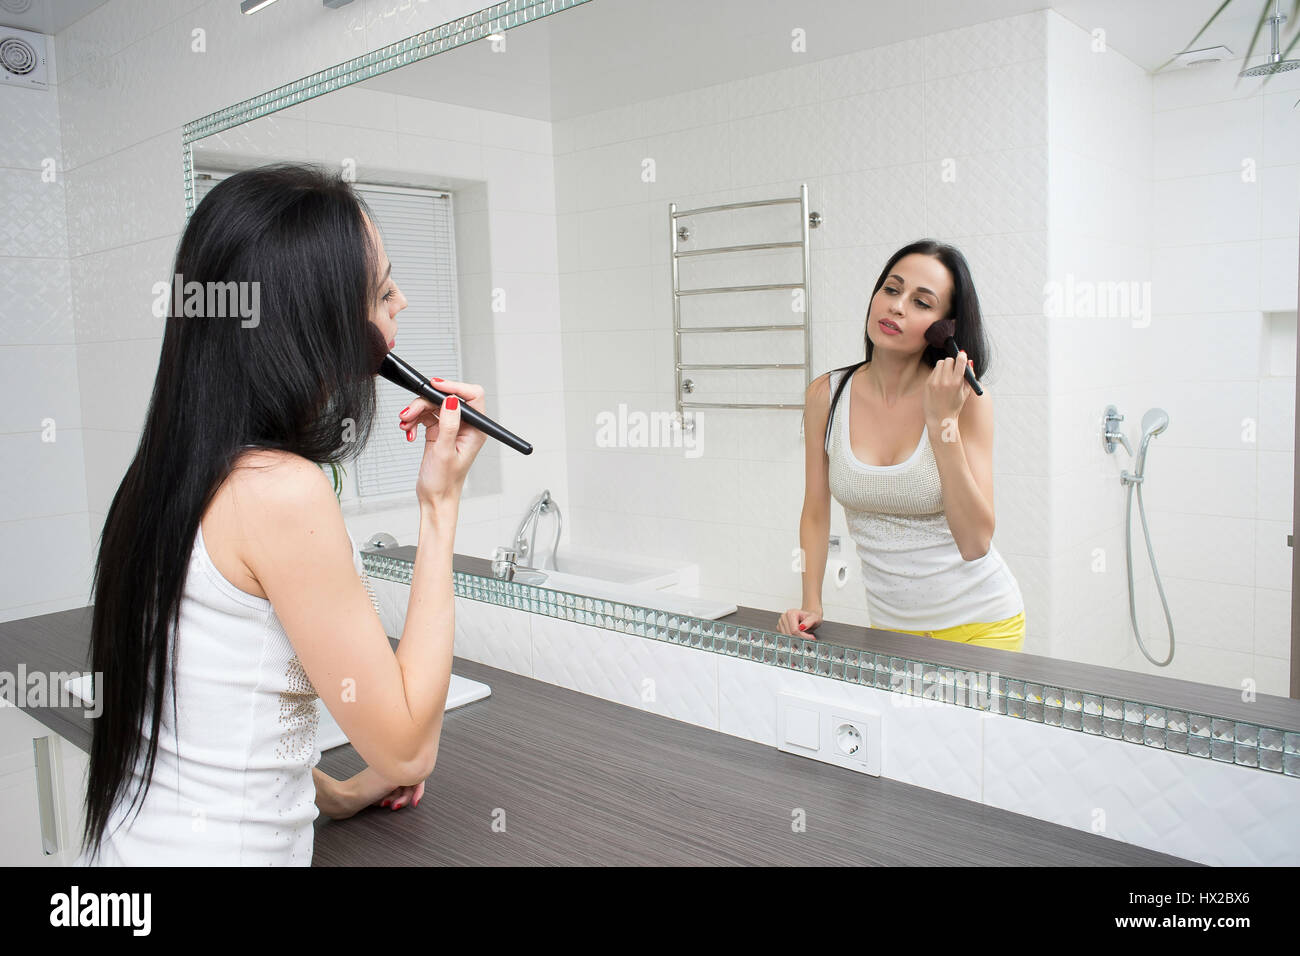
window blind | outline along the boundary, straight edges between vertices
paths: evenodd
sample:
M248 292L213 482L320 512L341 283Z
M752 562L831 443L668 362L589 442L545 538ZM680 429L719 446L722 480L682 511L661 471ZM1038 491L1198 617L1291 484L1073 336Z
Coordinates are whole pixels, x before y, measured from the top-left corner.
M450 195L433 190L354 183L353 188L366 202L383 239L385 250L392 263L393 277L409 304L397 315L397 354L428 376L461 381L459 325L457 305L453 214ZM395 424L399 413L414 397L408 392L376 376L377 407L375 428L354 467L358 494L363 497L412 492L423 453L423 429L416 442L407 442ZM227 173L195 174L195 204Z

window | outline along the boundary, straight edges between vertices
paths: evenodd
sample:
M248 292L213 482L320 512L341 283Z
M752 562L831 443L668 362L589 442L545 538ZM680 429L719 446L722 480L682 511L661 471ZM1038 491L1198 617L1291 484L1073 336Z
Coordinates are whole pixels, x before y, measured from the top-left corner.
M398 316L397 351L405 361L429 376L462 381L456 277L452 201L449 194L436 190L356 183L352 186L366 202L379 229L398 284L409 304ZM395 424L399 411L411 402L412 394L377 376L376 381L377 404L376 421L368 443L350 472L355 472L357 494L363 498L393 494L411 495L423 453L423 441L407 442ZM195 173L195 204L221 179L229 173Z

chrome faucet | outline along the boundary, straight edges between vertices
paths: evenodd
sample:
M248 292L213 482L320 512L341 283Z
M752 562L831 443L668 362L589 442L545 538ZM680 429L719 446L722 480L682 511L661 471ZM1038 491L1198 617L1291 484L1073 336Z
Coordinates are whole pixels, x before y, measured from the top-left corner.
M554 512L556 519L556 529L551 554L551 570L558 570L556 560L562 528L562 517L558 505L550 495L549 490L544 490L533 502L517 529L511 548L516 553L520 565L544 569L545 563L540 565L532 563L538 522L542 515ZM531 525L531 534L527 533Z
M1133 450L1126 436L1116 427L1118 423L1124 420L1124 416L1119 414L1116 405L1109 405L1106 409L1104 423L1104 431L1103 442L1107 453L1113 453L1116 442L1121 443L1132 458Z

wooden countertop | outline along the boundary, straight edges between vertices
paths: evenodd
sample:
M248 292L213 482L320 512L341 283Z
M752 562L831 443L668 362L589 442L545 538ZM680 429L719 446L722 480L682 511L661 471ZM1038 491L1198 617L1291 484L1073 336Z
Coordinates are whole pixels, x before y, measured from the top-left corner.
M892 780L862 775L758 744L457 658L455 672L491 685L492 696L446 714L437 764L419 808L368 808L347 821L317 820L313 865L337 866L593 864L924 865L1187 865L1189 861ZM87 607L0 624L0 669L16 673L20 661L28 672L85 670L91 610ZM89 747L92 722L79 709L23 708L82 750ZM325 752L319 767L339 778L364 767L354 748L347 745ZM806 832L792 832L792 810L806 812ZM499 811L504 811L504 833L492 828Z

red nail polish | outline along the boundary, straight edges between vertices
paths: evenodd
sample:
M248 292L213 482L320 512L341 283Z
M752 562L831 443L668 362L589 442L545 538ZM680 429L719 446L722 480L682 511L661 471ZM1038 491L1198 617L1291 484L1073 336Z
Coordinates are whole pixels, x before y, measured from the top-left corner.
M413 427L407 434L407 441L410 442L414 440L415 434L415 430Z
M806 625L801 623L799 626L800 631L801 630L805 630L806 629Z
M436 377L431 379L432 382L442 382L445 380Z
M444 408L449 411L454 411L458 409L458 397L453 395L447 398L444 403Z
M389 806L390 800L386 799L385 799L382 803L381 805L385 807Z
M400 411L399 415L403 415L408 411L409 411L410 406L409 405Z

